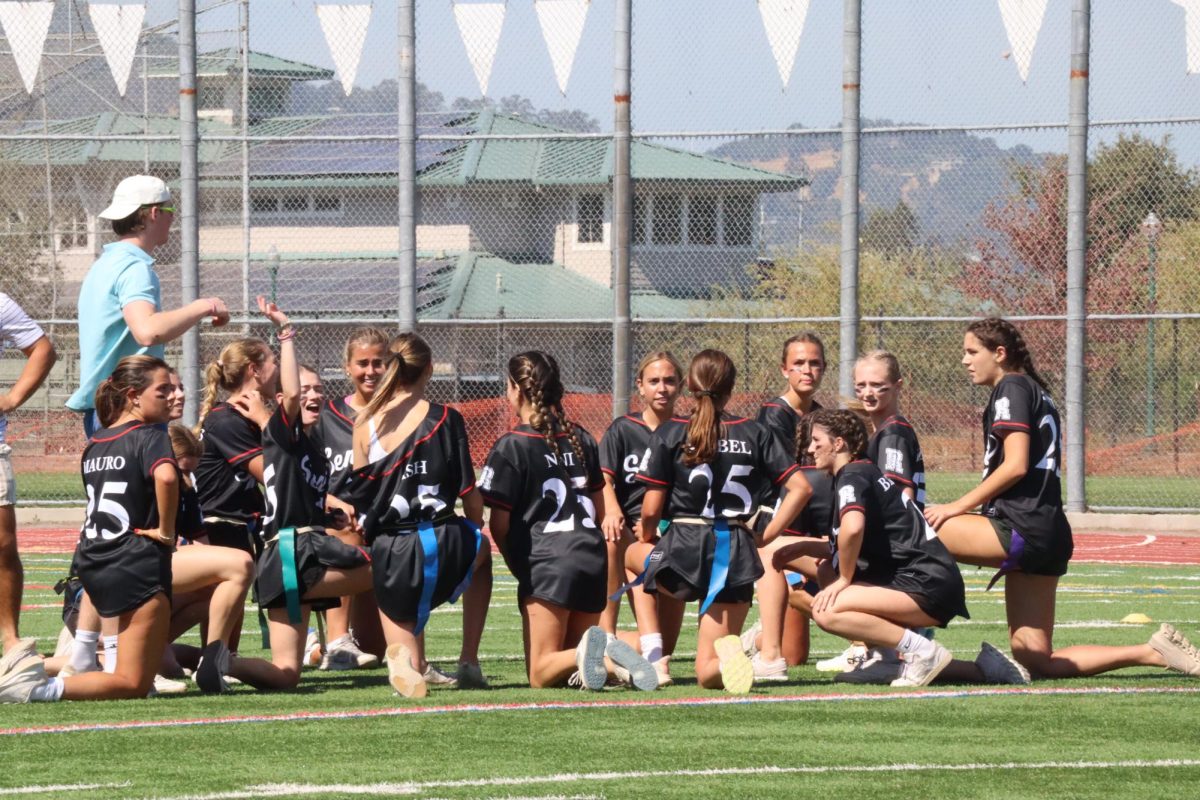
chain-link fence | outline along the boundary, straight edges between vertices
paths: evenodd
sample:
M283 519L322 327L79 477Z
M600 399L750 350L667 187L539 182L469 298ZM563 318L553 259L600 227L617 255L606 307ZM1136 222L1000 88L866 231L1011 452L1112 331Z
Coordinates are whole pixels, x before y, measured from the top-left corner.
M934 500L950 499L971 484L980 469L982 391L970 386L959 364L964 320L992 313L1017 317L1061 408L1065 392L1068 91L1073 0L1049 0L1044 17L1003 15L996 0L863 0L857 275L859 350L884 347L898 354L905 372L903 406L922 437ZM556 353L565 374L569 413L599 436L612 414L617 224L613 59L624 0L515 0L509 2L415 2L415 315L436 356L432 395L463 410L478 459L510 422L502 375L507 356L532 346ZM837 403L843 262L843 2L638 3L632 14L628 287L633 357L665 347L685 359L702 346L723 347L739 365L737 409L748 413L782 389L778 346L798 330L818 331L829 349L822 403ZM286 0L213 0L197 8L198 208L200 295L223 297L236 317L229 329L201 331L201 364L232 337L264 332L251 311L257 294L270 296L304 325L300 354L320 368L330 393L345 393L344 342L361 323L395 328L407 285L401 244L402 61L397 43L405 4L302 6ZM1200 450L1196 298L1200 297L1199 76L1187 75L1183 8L1161 1L1131 14L1119 0L1092 1L1087 321L1087 500L1092 508L1195 509ZM180 184L178 4L149 0L139 18L77 0L54 0L48 28L41 45L36 9L0 13L0 283L52 335L61 357L44 389L9 420L21 503L78 503L81 423L62 403L78 384L76 309L80 282L112 233L98 217L119 178L144 171ZM155 253L166 308L181 304L185 263L177 236ZM11 384L24 361L11 350L0 363L0 386Z

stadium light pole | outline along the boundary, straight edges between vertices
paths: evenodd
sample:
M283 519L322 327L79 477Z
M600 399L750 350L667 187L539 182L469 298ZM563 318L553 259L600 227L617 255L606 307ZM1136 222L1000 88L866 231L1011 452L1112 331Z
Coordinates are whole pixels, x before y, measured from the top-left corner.
M1163 229L1163 223L1152 210L1142 223L1142 229L1146 237L1148 246L1148 267L1147 309L1150 314L1156 313L1156 283L1157 241ZM1155 392L1156 386L1155 363L1155 319L1149 318L1147 328L1146 403L1145 414L1145 437L1153 437L1155 430L1156 402Z
M630 336L631 319L630 288L630 254L633 196L631 174L631 32L632 0L617 0L614 30L614 153L612 193L613 222L612 229L613 289L614 306L612 352L612 408L614 418L628 411L630 392L630 367L632 348Z
M843 71L843 100L841 164L841 248L839 374L839 393L844 397L853 397L853 366L857 358L859 317L859 190L860 146L861 10L861 0L844 0Z
M416 121L415 98L415 0L400 0L398 4L398 173L397 178L398 200L398 285L397 324L402 332L413 331L416 325L416 157L415 153Z
M179 117L180 130L179 195L177 203L180 237L181 300L184 306L196 301L199 290L198 261L198 124L196 89L196 0L178 0ZM198 396L200 380L199 326L193 326L184 332L182 340L181 378L186 394L194 398ZM190 426L197 424L198 402L186 404L184 422Z

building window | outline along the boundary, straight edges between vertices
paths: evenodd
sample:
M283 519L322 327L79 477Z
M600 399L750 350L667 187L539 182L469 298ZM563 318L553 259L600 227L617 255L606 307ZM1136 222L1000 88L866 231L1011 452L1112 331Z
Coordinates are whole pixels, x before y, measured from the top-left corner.
M653 217L653 243L657 245L677 245L681 243L682 224L681 226L682 207L681 196L674 194L656 194L654 198Z
M717 245L717 227L718 201L716 197L702 195L689 197L688 214L688 233L689 243L695 245Z
M304 194L298 194L296 195L286 195L281 199L282 211L286 213L303 213L308 211L308 196Z
M278 213L278 197L271 194L252 194L250 200L251 212L257 214L274 214Z
M582 194L577 197L577 242L582 243L599 243L603 241L604 197L599 194Z
M314 194L312 199L313 203L312 210L317 213L329 214L332 213L340 213L342 209L341 196L333 193L323 192L319 192Z
M756 201L754 195L731 195L724 198L724 244L730 246L748 246L753 244L754 219L756 208Z
M646 229L647 227L649 204L647 198L635 195L633 199L632 227L631 236L631 243L635 245L644 245L647 241Z

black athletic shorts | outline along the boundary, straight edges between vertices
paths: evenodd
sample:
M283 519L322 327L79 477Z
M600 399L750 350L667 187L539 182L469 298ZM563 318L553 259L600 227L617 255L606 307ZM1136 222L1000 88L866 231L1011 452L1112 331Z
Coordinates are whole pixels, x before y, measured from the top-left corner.
M425 555L419 533L414 529L401 532L379 532L373 539L370 548L375 596L380 609L391 620L398 623L416 621L424 582ZM467 576L477 554L476 532L465 520L457 518L432 526L437 543L437 578L430 605L431 609L445 603Z
M1073 537L1069 526L1066 530L1047 534L1036 534L1016 530L1007 520L997 517L988 517L1007 556L1003 568L1009 571L1020 571L1028 574L1059 577L1067 573L1069 562L1073 554Z
M531 597L573 611L584 613L601 613L607 603L607 548L601 532L598 528L553 532L537 531L530 536L527 555L510 540L505 559L518 582L518 600L522 603Z
M130 533L108 541L82 539L75 555L73 567L98 613L104 617L116 617L137 609L161 591L170 600L172 580L171 549L144 536Z
M294 547L299 593L301 598L324 577L327 568L351 569L369 563L369 557L363 549L345 544L332 535L316 532L296 534ZM267 545L257 562L256 569L255 597L262 608L285 608L286 602L278 541ZM316 611L340 606L340 597L301 600Z
M716 545L716 534L711 524L672 522L650 555L650 564L645 573L644 591L652 593L660 591L683 601L703 600L707 597ZM725 584L713 600L719 603L751 603L754 593L754 583L765 574L752 535L745 527L731 525L729 566Z
M937 621L939 627L945 627L956 616L970 618L966 608L964 584L959 569L947 570L935 568L927 570L923 569L901 570L894 574L888 582L879 584L910 596L924 612Z
M253 535L248 524L222 520L220 521L205 521L204 526L204 532L210 545L227 547L244 551L254 556L256 552Z

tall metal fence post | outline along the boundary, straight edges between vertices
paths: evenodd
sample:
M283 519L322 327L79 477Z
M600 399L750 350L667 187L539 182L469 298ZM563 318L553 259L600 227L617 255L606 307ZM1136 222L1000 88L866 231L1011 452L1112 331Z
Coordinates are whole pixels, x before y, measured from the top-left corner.
M613 417L627 413L630 394L630 364L631 360L630 255L633 196L631 176L631 32L632 0L617 0L614 37L615 42L614 111L613 220L612 234L614 310L612 352L613 371L612 390Z
M1087 188L1088 107L1090 38L1090 0L1073 0L1072 17L1072 49L1070 63L1070 82L1067 181L1067 310L1065 390L1066 404L1066 432L1067 510L1078 512L1086 510L1085 462L1086 454L1085 430L1086 388L1085 356L1086 350L1086 298L1087 280L1086 259L1087 251L1086 234L1088 203Z
M196 29L195 0L179 0L178 13L180 156L180 186L177 204L180 236L181 299L185 306L197 299L199 290L198 257L198 130L196 84ZM182 340L181 377L187 395L197 399L200 385L199 327L193 326L184 333ZM194 400L186 405L185 424L196 425L199 403Z
M839 372L839 393L846 397L853 397L853 367L857 356L859 317L858 299L859 239L860 95L861 59L861 0L844 0L843 73L843 99L841 169L842 196L841 201L841 258Z
M401 0L398 4L398 51L399 59L398 82L398 167L399 293L397 305L397 321L400 331L412 331L416 325L416 158L415 150L416 132L415 29L415 0Z
M242 137L240 150L241 158L241 201L242 247L242 310L249 318L250 310L250 292L251 226L249 178L249 142L247 138L249 131L249 92L248 88L249 76L250 40L249 34L250 14L249 0L242 0L239 9L239 47L241 51L240 130ZM249 336L249 323L244 328L244 334Z

